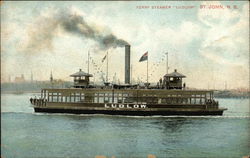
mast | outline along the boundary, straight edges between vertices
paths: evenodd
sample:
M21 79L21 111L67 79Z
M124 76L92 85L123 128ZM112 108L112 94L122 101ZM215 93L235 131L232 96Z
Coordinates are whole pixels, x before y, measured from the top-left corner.
M147 60L147 84L148 82L148 58Z
M106 82L108 82L108 50L107 52L107 71L106 69L107 73L106 78Z
M88 53L88 68L87 72L89 73L89 50Z
M166 74L168 74L168 52L166 52Z

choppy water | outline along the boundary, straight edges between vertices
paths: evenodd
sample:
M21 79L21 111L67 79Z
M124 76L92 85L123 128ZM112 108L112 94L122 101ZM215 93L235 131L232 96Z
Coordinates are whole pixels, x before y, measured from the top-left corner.
M189 117L174 117L176 116L166 117L157 116L151 117L132 117L116 116L94 115L78 115L56 114L42 114L34 113L32 108L29 103L29 97L35 94L23 94L19 95L9 94L2 94L1 99L1 108L2 112L1 121L2 125L1 132L1 148L2 156L7 158L12 157L94 157L98 155L103 155L109 157L114 156L118 158L141 157L146 158L150 153L158 157L223 157L241 157L245 155L250 155L250 124L249 99L219 99L220 106L228 108L223 116Z

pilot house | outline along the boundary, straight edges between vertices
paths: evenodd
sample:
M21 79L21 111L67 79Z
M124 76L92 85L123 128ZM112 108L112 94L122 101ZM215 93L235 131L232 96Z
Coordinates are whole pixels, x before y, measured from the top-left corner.
M164 88L169 89L181 89L185 88L185 84L186 83L182 84L182 78L185 78L186 76L178 72L177 72L176 68L175 71L169 74L164 75L164 84L163 82Z
M90 83L89 77L93 77L93 75L88 73L83 72L80 68L79 72L73 73L75 74L73 74L69 76L74 78L74 86L72 87L77 88L84 88L89 86L89 81Z

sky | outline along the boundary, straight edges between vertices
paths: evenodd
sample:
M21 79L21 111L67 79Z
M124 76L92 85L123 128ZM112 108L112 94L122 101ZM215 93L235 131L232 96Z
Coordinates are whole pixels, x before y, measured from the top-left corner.
M236 2L230 1L191 1L181 2L173 1L169 2L163 1L121 1L117 2L75 1L71 2L67 1L43 1L18 2L4 1L1 5L1 82L7 82L10 76L12 81L17 76L24 74L26 80L29 80L32 72L34 80L49 80L51 71L54 78L69 81L73 79L68 76L82 69L87 72L88 51L90 55L90 73L94 75L92 81L100 81L106 77L106 61L101 62L108 51L109 63L109 80L124 83L124 44L131 44L132 80L135 84L139 81L146 82L147 74L147 62L138 62L141 56L148 51L149 82L158 82L166 73L166 52L168 52L168 72L172 72L176 69L187 77L183 80L187 87L224 89L226 84L228 89L243 88L249 88L249 1L243 1Z

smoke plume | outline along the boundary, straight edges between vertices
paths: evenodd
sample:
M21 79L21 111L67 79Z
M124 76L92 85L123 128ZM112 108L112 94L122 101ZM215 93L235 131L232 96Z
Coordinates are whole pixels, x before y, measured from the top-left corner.
M28 52L40 51L44 49L49 49L49 50L53 49L53 39L56 35L59 28L63 29L64 31L73 35L76 35L82 38L89 39L96 41L100 48L105 50L111 48L122 47L128 44L125 40L117 38L114 34L103 31L98 30L97 26L92 26L85 21L82 15L73 14L68 11L62 10L58 12L53 13L48 16L43 16L39 17L35 23L30 28L28 34L28 41L25 47L25 51Z

